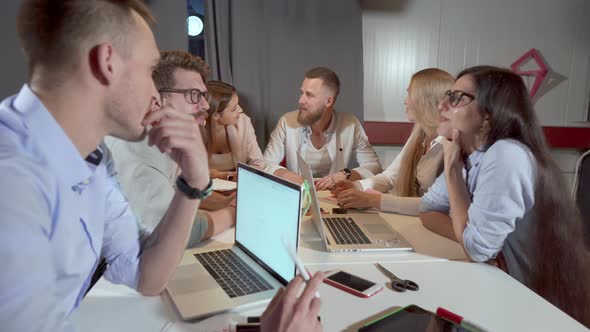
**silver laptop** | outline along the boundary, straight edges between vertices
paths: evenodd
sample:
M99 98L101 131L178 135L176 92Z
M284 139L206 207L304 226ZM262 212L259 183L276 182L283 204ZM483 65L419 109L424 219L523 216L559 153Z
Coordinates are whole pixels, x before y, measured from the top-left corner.
M167 286L167 292L182 318L186 320L206 317L218 313L263 303L271 299L279 288L288 283L295 275L295 266L283 244L284 238L291 243L298 244L301 209L301 187L297 185L243 164L238 164L238 183L237 187L235 245L213 250L207 248L187 250Z
M301 175L308 182L311 199L311 208L312 220L320 235L324 243L327 250L331 252L354 251L409 251L413 249L407 240L392 228L379 214L373 213L355 213L322 215L319 204L315 188L311 169L302 157L298 154L298 163Z

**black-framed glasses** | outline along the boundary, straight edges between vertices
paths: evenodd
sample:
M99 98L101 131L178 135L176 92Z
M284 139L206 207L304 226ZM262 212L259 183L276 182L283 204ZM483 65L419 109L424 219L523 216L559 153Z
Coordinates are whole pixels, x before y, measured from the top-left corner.
M184 94L186 101L192 104L198 104L202 98L206 96L206 93L203 92L198 89L175 89L169 88L171 89L162 89L158 91L161 93L165 92L172 93L180 93Z
M462 106L467 104L474 100L475 98L476 97L468 93L458 90L453 91L449 90L447 90L444 94L445 99L447 97L449 98L449 102L452 107Z

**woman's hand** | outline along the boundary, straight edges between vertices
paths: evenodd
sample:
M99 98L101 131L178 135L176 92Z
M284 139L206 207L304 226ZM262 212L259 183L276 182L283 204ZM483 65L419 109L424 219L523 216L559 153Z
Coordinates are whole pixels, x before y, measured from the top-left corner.
M444 170L447 175L454 172L458 172L461 173L464 166L463 155L464 157L464 152L462 148L461 141L460 132L453 128L452 141L447 140L443 140L444 162Z
M235 198L236 194L235 192L227 196L215 191L213 191L211 195L205 199L201 201L200 209L207 210L212 210L214 211L229 206Z
M226 180L234 181L236 180L237 172L235 171L220 171L216 169L210 169L209 171L211 179L212 178L216 178Z
M381 194L375 193L370 193L354 189L355 188L350 188L342 191L338 193L337 198L339 205L345 208L375 208L380 209Z
M362 190L362 187L358 181L343 180L339 182L338 182L334 187L330 189L331 194L335 196L336 196L342 191L353 188L354 189L358 190Z

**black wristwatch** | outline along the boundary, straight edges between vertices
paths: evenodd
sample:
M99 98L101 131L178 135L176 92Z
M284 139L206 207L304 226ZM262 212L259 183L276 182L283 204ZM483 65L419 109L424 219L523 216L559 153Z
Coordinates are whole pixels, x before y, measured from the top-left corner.
M182 176L182 174L177 177L176 184L177 189L190 199L202 199L206 198L211 195L212 191L212 182L211 178L205 189L201 190L191 187Z
M349 179L352 173L352 171L348 168L343 168L341 171L346 175L346 179Z

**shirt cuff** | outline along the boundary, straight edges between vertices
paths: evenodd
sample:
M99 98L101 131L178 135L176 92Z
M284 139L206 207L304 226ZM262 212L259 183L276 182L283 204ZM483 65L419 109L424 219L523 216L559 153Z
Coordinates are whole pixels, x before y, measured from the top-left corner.
M109 263L104 275L105 279L115 284L123 284L137 291L137 289L139 278L139 262L140 258L136 255L121 255Z
M490 259L495 258L501 248L499 249L492 248L487 244L485 240L473 224L468 222L466 227L463 233L463 243L466 251L469 256L473 261L480 262L484 262Z
M277 164L272 164L266 163L266 167L265 167L264 171L270 174L274 174L278 169L285 169L285 168Z
M357 180L359 183L361 187L361 191L362 189L363 191L368 189L372 189L371 184L372 181L368 178L366 179Z
M366 179L371 177L375 175L371 172L371 171L367 169L362 167L359 167L354 169L354 171L355 171L361 175L362 179Z

